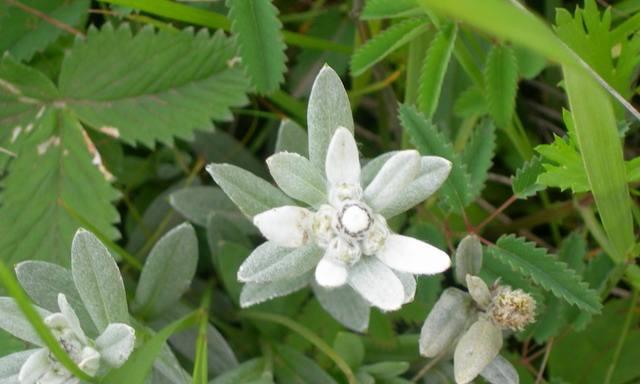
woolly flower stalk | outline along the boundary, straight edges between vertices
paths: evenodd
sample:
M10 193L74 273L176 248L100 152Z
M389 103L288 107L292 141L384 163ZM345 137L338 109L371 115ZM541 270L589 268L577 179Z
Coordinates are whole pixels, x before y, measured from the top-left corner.
M95 341L88 338L81 327L79 319L67 300L65 294L58 294L58 304L60 312L47 315L43 320L62 348L78 366L82 370L90 376L95 376L103 365L113 368L121 366L128 358L133 351L135 340L135 330L128 325L119 323L110 324L105 330ZM15 382L22 384L78 384L81 380L77 378L62 365L44 345L43 347L15 354L17 358L26 358L22 364ZM6 358L11 360L11 355Z
M339 77L326 65L316 79L310 97L308 117L308 158L293 152L279 152L267 159L267 164L276 183L288 197L264 181L241 169L225 164L212 164L207 168L215 180L244 213L251 217L255 225L268 241L256 249L238 270L238 279L246 283L241 294L241 305L247 306L290 293L311 284L321 305L343 324L357 330L364 330L368 323L369 306L374 306L386 311L397 310L405 303L413 300L416 284L414 276L441 273L450 267L450 258L445 252L420 240L394 233L386 221L422 202L437 190L447 178L452 164L444 158L433 156L422 156L415 150L399 151L383 155L369 162L362 168L353 130L353 122L347 96ZM240 184L249 186L241 190ZM306 203L302 206L295 201Z

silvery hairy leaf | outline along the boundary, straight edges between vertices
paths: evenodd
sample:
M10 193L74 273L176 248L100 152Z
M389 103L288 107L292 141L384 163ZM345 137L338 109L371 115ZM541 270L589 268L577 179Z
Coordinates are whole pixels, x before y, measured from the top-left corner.
M93 234L81 228L76 234L72 244L71 267L74 282L80 296L99 333L105 330L109 323L129 323L129 317L124 284L117 265L107 249Z
M289 279L263 283L246 283L242 288L240 299L240 305L244 308L269 300L289 294L299 290L307 286L311 279L311 273L305 273L305 274Z
M134 301L137 312L152 317L157 315L174 305L189 287L196 270L198 259L198 244L195 232L192 226L188 224L181 224L163 236L154 246L146 260L137 288Z
M255 228L251 224L224 192L219 188L207 186L193 186L180 189L170 194L169 199L171 206L187 219L195 224L202 226L206 226L208 216L213 213L223 217L249 233L255 232Z
M71 271L58 265L42 261L25 261L17 265L15 269L16 275L22 287L30 297L34 303L47 310L53 312L58 312L58 294L63 293L70 304L79 318L85 332L92 338L98 335L97 331L90 316L84 306L77 290L74 284Z
M335 71L325 64L316 78L311 91L307 113L307 118L309 142L309 159L319 169L324 169L325 160L328 146L333 134L338 127L344 127L353 132L354 124L349 99L341 80Z
M279 187L289 196L295 199L316 207L327 201L327 193L326 181L322 173L306 158L295 153L285 152L280 152L270 157L266 161L272 176Z
M455 256L455 276L457 281L461 284L466 285L466 275L478 275L482 266L483 252L481 243L477 236L473 235L469 235L464 238L461 241L458 245Z
M456 288L447 288L443 292L426 319L421 330L419 345L420 352L423 356L430 357L434 357L452 347L455 341L464 330L469 322L473 320L474 313L472 309L473 305L471 297L466 293Z
M509 361L500 355L497 355L491 363L484 368L480 375L491 384L519 384L519 376L517 371Z
M18 338L34 345L43 346L43 344L38 335L29 322L24 316L22 312L13 298L5 297L0 297L0 328ZM44 318L51 314L50 312L36 306L34 306L38 313Z
M484 281L480 278L476 276L468 275L467 274L466 281L469 293L474 300L481 308L486 309L491 302L492 296L490 291L488 287Z
M390 157L391 158L398 151L390 151L392 152L387 152L367 161L362 167L360 180L363 187L365 189L368 185L374 178Z
M312 287L315 295L320 305L338 321L345 326L355 331L362 332L366 330L369 322L370 308L369 304L357 293L348 285L333 289L326 289L313 282Z
M386 218L390 218L402 213L424 201L437 191L447 178L451 169L451 163L447 160L441 157L433 156L423 156L421 159L421 167L420 172L416 178L405 188L390 201L380 213Z
M255 283L274 281L293 278L301 275L313 269L321 258L323 254L322 250L314 244L311 244L295 249L286 248L280 247L271 242L265 242L254 250L239 268L238 273L238 280L242 282L257 282Z
M216 182L245 215L250 218L269 209L281 206L293 204L293 201L277 188L259 177L241 168L228 164L209 164L206 168Z
M31 349L26 351L16 352L0 358L0 384L19 384L18 376L20 369L24 363L37 349Z
M302 156L308 157L308 137L307 132L294 121L285 118L281 123L278 132L274 153L283 152L287 152L296 153Z
M500 351L503 342L502 331L497 327L488 319L480 318L470 327L457 344L454 354L454 371L456 382L460 384L469 383L474 379L493 361Z

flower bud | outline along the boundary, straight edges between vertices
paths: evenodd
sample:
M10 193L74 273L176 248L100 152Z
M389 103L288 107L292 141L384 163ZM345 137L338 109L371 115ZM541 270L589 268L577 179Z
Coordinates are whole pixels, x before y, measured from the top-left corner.
M487 313L494 323L504 329L510 329L516 331L521 331L528 325L534 322L535 318L536 303L532 296L519 289L514 290L510 287L506 286L501 286L496 289L488 309Z

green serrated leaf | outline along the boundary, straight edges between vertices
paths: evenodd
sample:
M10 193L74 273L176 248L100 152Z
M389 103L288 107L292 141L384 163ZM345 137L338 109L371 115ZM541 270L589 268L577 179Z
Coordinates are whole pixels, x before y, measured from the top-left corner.
M427 51L422 67L420 75L420 81L417 100L420 111L423 112L428 119L432 118L437 108L445 76L453 50L457 36L457 24L451 22L439 28L440 29L433 39Z
M488 252L504 263L510 265L513 270L531 278L534 282L558 297L588 312L597 313L602 309L598 294L594 291L571 269L564 263L556 260L542 248L538 248L532 243L528 243L522 238L517 238L512 235L503 235L498 240L495 246L488 247Z
M470 193L474 198L480 195L484 187L488 172L493 163L493 159L495 152L496 142L495 127L493 123L486 119L484 122L477 126L469 141L466 145L462 154L462 160L466 166L470 177Z
M543 172L539 174L537 181L544 186L561 188L561 190L570 189L575 193L585 192L590 190L589 182L583 165L581 157L577 150L568 140L556 136L554 142L550 144L539 145L535 149L542 157L545 161L542 162Z
M471 185L470 178L465 166L458 155L454 152L452 144L441 134L433 124L426 120L422 114L417 111L414 107L407 105L401 105L399 109L400 119L403 126L409 134L412 142L423 155L434 155L443 157L452 162L452 168L449 176L442 188L442 195L448 209L461 212L467 204L471 202L472 198L470 191Z
M499 128L506 129L511 123L512 116L514 114L518 80L518 68L517 59L512 48L502 45L497 45L492 48L487 57L484 73L486 98L490 113Z
M358 76L393 52L424 32L427 27L427 22L425 18L415 17L395 24L374 37L356 51L351 58L351 71L353 76Z
M115 29L109 23L99 30L91 27L85 40L78 40L63 61L59 82L60 89L66 104L88 125L116 136L129 143L139 142L152 147L155 141L171 144L174 136L190 140L195 129L205 130L212 129L211 120L228 120L232 116L229 108L244 105L247 101L246 94L248 83L241 69L234 64L235 49L231 41L220 32L210 36L206 29L195 33L190 29L179 32L165 30L155 31L147 26L134 35L127 23Z
M286 60L285 52L286 46L283 41L282 32L282 24L278 18L278 10L270 0L226 0L229 11L228 16L231 22L231 31L236 37L240 55L246 71L257 91L261 93L270 93L278 89L280 84L284 81L285 64Z
M47 260L63 265L69 265L70 246L74 234L79 225L74 218L64 207L64 204L86 217L90 217L94 226L113 240L120 235L113 225L120 217L112 202L118 197L118 193L107 181L108 174L103 174L92 162L93 155L89 152L87 140L79 123L68 112L60 110L47 110L35 124L31 133L24 140L4 184L2 195L3 204L0 210L0 231L4 234L0 238L0 259L13 263L29 259Z
M517 198L523 199L535 195L538 191L546 189L544 185L538 183L538 177L544 170L540 157L535 156L523 164L523 166L516 171L515 175L511 178L512 182L512 187L514 194Z
M0 52L8 52L19 60L29 61L35 53L42 51L51 43L66 32L44 19L26 11L7 1L3 1L0 5ZM22 5L43 13L49 17L70 26L76 26L82 24L86 19L90 1L86 0L75 0L71 1L65 0L21 0Z
M395 1L381 0L367 0L360 18L364 20L368 20L388 18L394 18L420 15L424 13L420 8L416 0L399 0Z
M489 114L489 108L485 97L482 91L477 87L473 86L460 93L454 104L454 112L458 117L465 118L476 116L481 116Z

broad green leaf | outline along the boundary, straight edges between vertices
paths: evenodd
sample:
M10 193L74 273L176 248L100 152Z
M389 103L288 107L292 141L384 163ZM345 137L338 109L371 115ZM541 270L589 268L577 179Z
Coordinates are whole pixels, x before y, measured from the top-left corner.
M250 253L250 249L243 245L225 241L222 241L219 245L219 249L216 261L218 265L220 277L227 293L231 297L234 302L238 303L239 301L242 286L237 277L240 266Z
M279 187L289 196L295 199L306 203L312 206L317 207L328 201L327 194L327 182L323 174L307 158L295 153L282 152L274 154L270 157L266 161L272 176Z
M372 376L378 379L390 379L400 375L407 371L409 368L409 363L402 361L392 362L383 362L372 364L367 365L362 367L362 371L366 372Z
M625 323L625 318L632 304L629 300L611 300L605 306L601 315L594 318L593 322L583 331L570 331L557 338L549 358L549 371L553 376L561 377L568 382L573 383L599 384L604 383L607 372L610 368L615 350L616 342L620 339ZM618 363L614 368L611 383L625 383L636 382L640 377L640 365L636 364L640 357L640 331L633 325L622 342ZM632 314L631 324L637 324L637 313Z
M307 112L308 136L309 143L308 148L309 158L316 167L324 172L327 149L335 131L339 127L348 128L352 133L355 129L348 95L338 74L328 65L324 65L316 77L310 94Z
M424 32L427 29L426 18L417 17L406 20L393 25L375 36L360 47L353 55L351 61L351 72L353 76L358 76L393 52Z
M275 362L275 375L277 380L284 383L327 384L336 384L338 383L315 362L294 349L284 345L277 345L275 348L276 355Z
M15 269L16 275L20 284L35 304L51 312L59 312L58 301L58 296L60 293L64 294L80 320L83 329L90 337L97 337L98 333L92 320L86 309L74 284L71 271L64 268L58 265L41 261L26 261L18 264Z
M277 188L266 181L243 169L227 164L211 164L207 166L207 170L216 182L245 215L250 218L258 214L273 208L286 205L293 205L293 201Z
M506 129L510 126L515 107L518 79L518 65L516 56L512 48L504 45L497 45L492 48L487 57L487 61L485 64L484 73L486 97L489 111L497 126L502 129Z
M29 61L35 53L42 51L51 43L61 36L68 33L60 28L33 14L29 13L8 1L3 1L0 5L0 52L8 52L14 57L20 60ZM86 19L90 1L86 0L20 0L23 5L43 13L59 22L72 26L82 25Z
M580 71L564 66L563 70L565 79L565 86L569 99L576 135L590 187L597 205L601 220L615 254L610 255L617 263L626 260L635 242L633 223L622 148L618 133L612 106L608 97L595 81Z
M546 59L542 56L527 48L517 45L513 46L514 53L517 59L517 64L520 76L526 79L532 79L538 76L543 71L547 64Z
M538 183L538 177L544 170L539 156L535 156L524 163L522 167L517 170L514 176L512 176L512 188L515 196L521 199L525 199L536 194L539 191L545 189L544 185Z
M188 224L182 224L169 232L158 241L147 258L138 283L134 303L137 312L144 316L155 317L174 305L189 287L195 274L198 260L198 243L195 232L192 226Z
M486 98L482 90L475 86L472 86L459 94L459 95L455 102L453 110L456 116L463 118L466 118L485 115L489 114L489 108L487 104Z
M466 166L470 177L471 186L470 191L471 195L475 197L479 196L484 188L488 173L493 163L492 160L494 156L496 145L495 126L489 120L485 120L476 127L469 141L465 146L462 155L462 160Z
M24 343L18 339L6 332L0 329L0 357L6 356L10 354L24 350ZM14 374L17 370L10 369L10 366L5 365L0 362L0 380L6 378L8 373ZM6 366L6 371L4 370Z
M129 315L124 284L117 265L107 249L94 235L85 230L81 229L76 234L73 240L71 255L71 269L74 282L79 294L97 329L100 334L112 323L129 323Z
M59 82L60 90L67 104L83 122L98 130L106 131L131 144L139 142L152 147L155 141L171 144L174 136L190 140L195 129L212 130L211 120L229 120L232 116L229 108L241 106L247 102L246 94L248 83L241 69L231 63L235 50L232 42L221 33L210 36L206 29L195 33L190 29L177 33L165 30L155 31L147 26L134 35L127 23L115 29L107 23L99 30L91 27L85 40L78 40L63 61Z
M395 1L381 0L367 0L361 15L359 16L363 20L368 20L388 18L395 18L411 16L415 16L423 14L423 11L420 9L416 0L399 0Z
M87 138L80 124L67 112L59 110L43 110L43 114L33 126L33 131L22 141L16 161L12 162L9 174L3 181L2 204L0 215L0 259L13 263L29 259L47 260L63 265L69 265L70 245L78 223L64 205L90 219L93 226L106 236L113 239L119 236L118 231L111 225L119 219L119 214L111 203L119 196L106 179L110 176L91 162L94 155L89 152Z
M424 113L427 118L431 119L436 111L443 86L444 80L456 40L458 28L455 23L451 22L441 27L431 42L424 59L420 75L420 81L417 100L420 111Z
M462 211L471 200L470 188L471 188L470 178L465 166L458 155L454 151L452 145L437 129L434 125L424 118L414 107L406 105L401 105L399 110L400 118L402 124L409 134L412 142L423 155L434 155L443 157L452 162L452 168L448 178L442 187L442 196L449 210Z
M284 52L286 48L281 34L282 24L278 18L278 10L273 4L271 0L227 0L226 4L229 8L228 17L231 22L231 31L236 37L240 55L247 74L259 93L270 93L278 89L284 78L286 56Z
M286 119L281 122L278 132L274 153L283 152L288 152L297 153L302 156L308 157L308 136L305 130L292 120Z
M357 370L363 363L365 354L365 348L363 343L359 336L355 334L347 332L339 332L333 342L333 348L347 363L353 370Z
M147 377L167 340L171 335L195 325L198 319L198 313L195 312L178 320L177 320L150 337L143 345L135 350L123 366L108 373L101 382L104 384L119 384L123 383L138 384L144 384Z
M494 246L487 248L488 252L503 263L510 265L514 271L529 277L536 283L556 296L585 311L598 314L602 306L597 293L590 288L577 274L564 263L556 260L542 248L536 248L534 244L527 243L524 239L510 235L500 237Z
M198 225L206 226L208 218L211 214L215 214L230 221L247 232L255 231L253 226L221 189L208 186L194 186L184 188L170 194L169 199L171 206L183 215L187 219Z

